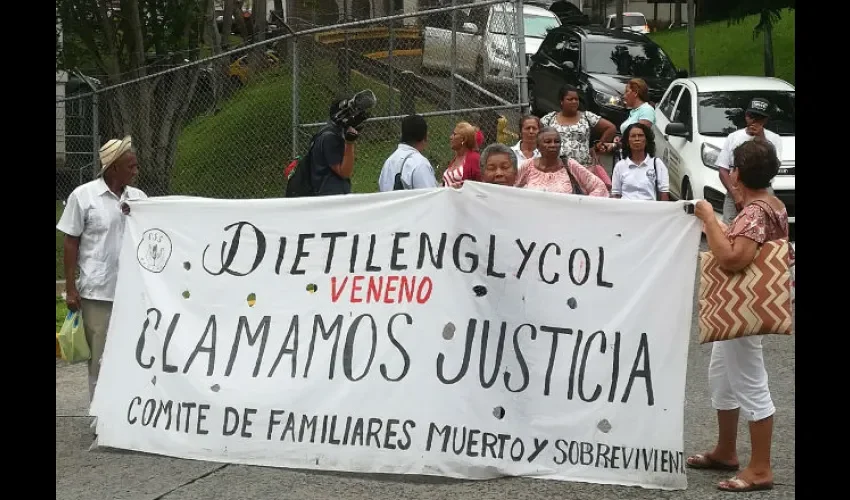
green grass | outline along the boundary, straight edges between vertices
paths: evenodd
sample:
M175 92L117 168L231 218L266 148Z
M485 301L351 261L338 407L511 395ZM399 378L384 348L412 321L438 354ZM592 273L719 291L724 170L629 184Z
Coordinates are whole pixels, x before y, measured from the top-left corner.
M283 196L283 170L292 158L291 136L292 80L290 67L285 65L261 74L235 93L216 114L199 116L186 126L179 139L175 165L172 174L171 192L176 194L228 198L266 198ZM352 190L358 194L377 191L377 179L384 161L397 147L400 134L399 122L393 121L368 123L357 145L355 173L352 179ZM336 66L329 62L314 64L300 75L301 102L299 119L301 123L313 123L326 120L327 108L335 94L330 90L336 83ZM434 166L445 166L451 158L448 140L455 123L465 117L440 116L428 119L430 144L425 153ZM395 104L394 110L397 115L400 99L398 91L391 92L387 85L353 72L351 76L351 93L368 88L376 94L378 103L373 116L389 116L391 99ZM62 232L56 231L56 280L64 279ZM300 154L306 149L312 130L301 130L299 141ZM416 100L417 112L436 112L436 107L423 100ZM56 201L56 221L62 214L63 202Z
M757 22L756 16L750 16L738 24L727 25L726 20L696 26L695 35L695 59L697 76L725 75L764 76L763 51L764 41L762 35L753 40L752 31ZM781 21L773 28L773 39L775 76L794 84L795 80L795 10L783 10ZM688 68L688 36L686 28L653 33L649 36L660 45L680 68Z
M283 196L283 170L292 158L292 77L288 65L263 73L233 95L216 114L199 116L185 128L179 140L171 187L171 191L178 194L228 198L265 198ZM357 193L377 191L377 178L384 161L397 147L400 134L399 122L393 120L367 124L357 145L355 173L352 179L352 190ZM336 94L330 89L336 85L336 66L330 62L316 62L300 74L300 123L317 123L327 120L327 108ZM455 122L461 120L447 116L428 118L431 147L424 152L434 165L445 165L452 156L447 141ZM394 102L397 115L400 98L398 91L391 91L387 85L353 72L350 93L369 88L375 93L378 102L372 116L390 115L390 100ZM314 129L302 129L299 134L299 154L304 153ZM422 100L416 100L417 112L436 111L435 107Z

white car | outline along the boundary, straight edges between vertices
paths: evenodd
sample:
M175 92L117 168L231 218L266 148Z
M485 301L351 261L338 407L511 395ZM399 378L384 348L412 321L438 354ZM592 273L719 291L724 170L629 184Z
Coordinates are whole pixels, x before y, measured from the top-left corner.
M517 55L514 5L509 2L479 6L473 5L468 9L458 10L456 42L456 68L458 73L471 76L473 80L486 85L507 85L516 84L518 62ZM423 46L422 67L426 70L450 71L452 62L452 26L450 13L441 13L430 16L423 31ZM538 6L523 5L526 62L536 52L550 28L562 25L555 14Z
M730 133L745 127L744 114L752 98L759 97L766 99L771 103L771 116L765 127L778 134L782 142L781 168L772 185L776 195L787 207L792 234L795 223L795 124L796 114L795 87L784 80L770 77L730 76L708 76L676 79L672 82L655 109L656 121L652 129L655 134L656 154L668 166L671 196L680 199L705 199L712 204L716 212L721 213L726 191L720 180L715 162L725 140Z
M623 12L623 29L643 34L649 34L650 30L647 19L643 13L639 12ZM615 29L616 23L616 15L609 15L606 21L605 28L610 29Z

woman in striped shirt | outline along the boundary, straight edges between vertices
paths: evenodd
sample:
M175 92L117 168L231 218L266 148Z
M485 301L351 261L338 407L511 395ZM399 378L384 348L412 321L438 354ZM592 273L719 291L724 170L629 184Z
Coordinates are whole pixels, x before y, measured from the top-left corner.
M460 188L465 180L480 181L481 177L479 162L481 157L478 151L477 129L468 122L461 121L456 126L450 138L450 147L454 152L454 156L443 174L443 186Z

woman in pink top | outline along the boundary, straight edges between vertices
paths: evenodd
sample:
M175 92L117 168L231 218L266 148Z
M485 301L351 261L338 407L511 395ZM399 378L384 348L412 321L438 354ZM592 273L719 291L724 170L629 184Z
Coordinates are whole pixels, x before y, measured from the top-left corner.
M688 457L686 463L690 468L736 471L735 476L719 483L717 488L727 491L741 492L772 489L774 485L771 455L775 406L770 392L762 345L763 336L756 335L712 343L712 350L708 370L708 380L711 393L711 404L716 411L718 426L717 441L712 450ZM777 175L780 165L774 146L766 139L756 138L741 145L734 150L734 167L730 171L730 179L742 197L744 207L728 227L718 221L710 203L702 199L695 204L695 215L703 221L708 247L716 256L721 268L730 273L735 273L751 265L764 242L789 239L788 213L785 204L769 192L772 179ZM749 423L750 443L749 463L742 468L737 452L739 417L744 417ZM728 308L741 307L730 301ZM737 300L733 295L728 300ZM773 300L766 295L764 300Z
M450 138L450 145L455 155L447 167L443 175L443 186L460 188L465 180L480 181L481 176L479 167L480 155L478 147L477 129L468 122L462 121L457 124Z
M577 186L585 195L599 197L608 197L609 193L603 182L596 176L573 159L569 159L565 164L560 156L561 146L561 137L558 131L553 127L545 127L540 130L537 138L540 157L527 160L523 163L516 181L515 186L536 190L569 194L575 194Z

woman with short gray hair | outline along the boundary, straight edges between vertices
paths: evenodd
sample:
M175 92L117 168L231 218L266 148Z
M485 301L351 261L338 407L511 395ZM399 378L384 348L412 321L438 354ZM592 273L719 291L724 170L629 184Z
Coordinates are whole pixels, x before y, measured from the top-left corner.
M523 188L541 191L569 194L582 194L595 197L608 197L609 193L604 183L590 171L574 159L561 157L561 136L556 128L546 126L538 133L538 149L541 156L524 162L516 178L515 186Z
M510 186L514 185L517 173L518 162L514 151L506 145L499 143L493 143L485 148L481 154L480 161L481 178L482 182Z

